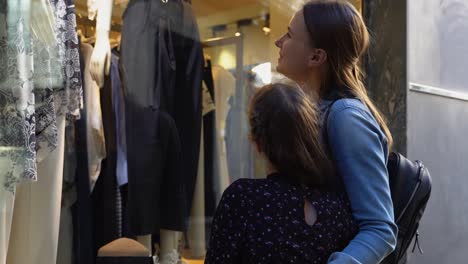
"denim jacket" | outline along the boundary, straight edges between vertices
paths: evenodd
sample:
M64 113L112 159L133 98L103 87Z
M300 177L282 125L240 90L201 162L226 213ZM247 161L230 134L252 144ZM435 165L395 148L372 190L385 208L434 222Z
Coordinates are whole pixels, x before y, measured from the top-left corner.
M327 263L338 264L356 263L369 264L376 264L393 251L396 245L397 226L394 222L394 215L389 184L389 179L386 167L388 159L388 140L368 108L359 99L347 98L335 102L329 111L327 126L329 147L337 170L340 175L351 204L353 215L359 226L359 232L343 251L333 253ZM320 105L323 120L331 101L323 100Z

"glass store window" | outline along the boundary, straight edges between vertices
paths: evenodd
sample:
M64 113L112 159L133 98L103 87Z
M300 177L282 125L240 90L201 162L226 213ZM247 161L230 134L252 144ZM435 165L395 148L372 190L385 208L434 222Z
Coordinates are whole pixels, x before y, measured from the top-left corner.
M254 91L266 84L285 78L274 70L279 55L274 43L287 29L290 18L302 5L304 1L268 0L129 0L100 1L96 0L0 0L1 46L2 58L0 108L10 110L8 119L2 115L0 167L2 220L0 229L9 231L0 234L0 256L6 256L0 263L31 263L31 259L44 258L53 263L115 263L129 257L142 259L142 264L157 258L164 264L179 258L188 263L203 263L207 248L213 215L223 192L231 183L240 178L262 178L266 176L265 164L255 152L249 140L247 116L247 106ZM23 242L24 235L33 233L34 237L27 242L39 246L47 236L47 248L39 252L14 250ZM7 92L15 85L29 89L22 93ZM37 213L46 216L34 225L28 223ZM25 108L16 107L18 93ZM361 1L351 1L360 11ZM24 133L14 134L20 128Z

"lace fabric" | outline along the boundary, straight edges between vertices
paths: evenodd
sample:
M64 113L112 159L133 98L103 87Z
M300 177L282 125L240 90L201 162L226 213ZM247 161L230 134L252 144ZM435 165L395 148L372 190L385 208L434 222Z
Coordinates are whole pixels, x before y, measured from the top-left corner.
M57 130L56 121L58 115L69 115L78 118L79 110L82 106L82 98L81 75L79 62L78 41L75 28L74 8L67 8L65 0L50 0L54 11L55 31L57 35L57 46L53 47L45 44L30 31L31 0L0 0L0 187L1 191L14 192L16 184L25 181L35 181L37 177L37 164L57 147Z
M13 192L15 184L23 180L36 180L37 176L36 163L36 141L35 98L33 87L33 48L32 39L27 26L29 21L29 10L26 1L1 0L0 25L0 159L2 159L2 167L0 173L1 186L7 191Z

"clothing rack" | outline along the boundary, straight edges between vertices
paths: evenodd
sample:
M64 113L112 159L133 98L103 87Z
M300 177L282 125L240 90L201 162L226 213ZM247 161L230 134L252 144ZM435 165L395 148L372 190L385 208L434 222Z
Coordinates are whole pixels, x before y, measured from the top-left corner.
M231 109L233 114L231 117L236 127L236 131L231 136L237 143L241 144L239 151L236 150L233 156L237 160L243 160L244 156L253 157L254 150L249 143L248 145L248 138L245 132L249 130L249 126L245 116L247 104L246 102L248 94L248 86L244 82L245 78L244 71L244 63L243 59L244 51L243 36L242 34L238 36L224 37L212 38L202 42L202 47L205 48L220 47L230 45L235 45L236 66L235 71L236 86L235 91L231 105ZM240 176L251 177L255 174L251 171L249 167L253 168L253 164L251 165L244 164L242 168L239 170Z
M236 49L236 94L235 98L236 102L240 102L243 97L242 90L244 76L243 75L243 54L244 50L243 37L241 34L240 36L224 37L220 37L208 39L202 42L202 47L204 48L221 47L219 46L235 45Z

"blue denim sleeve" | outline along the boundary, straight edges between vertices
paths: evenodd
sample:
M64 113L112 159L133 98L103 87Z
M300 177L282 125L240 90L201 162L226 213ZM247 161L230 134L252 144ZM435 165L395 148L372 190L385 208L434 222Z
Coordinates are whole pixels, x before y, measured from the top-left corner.
M329 144L338 172L341 176L352 207L353 215L359 226L359 232L344 250L331 255L327 263L337 264L350 263L376 264L393 251L396 245L397 226L394 222L394 215L389 184L388 173L386 167L388 154L386 137L375 120L365 106L342 102L336 102L328 118L328 130Z

